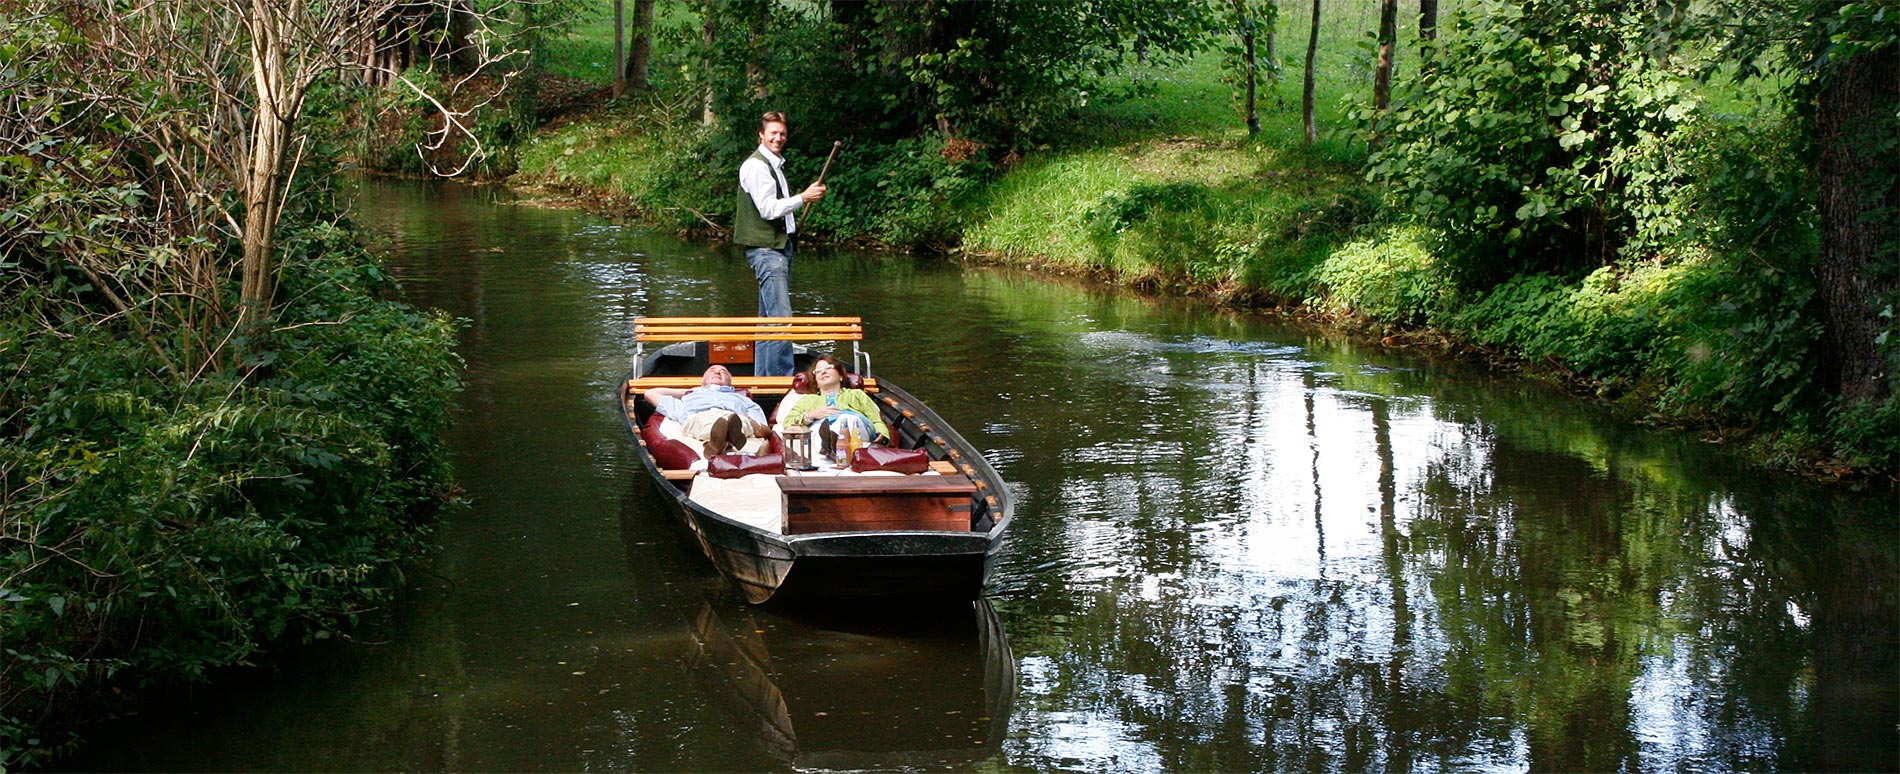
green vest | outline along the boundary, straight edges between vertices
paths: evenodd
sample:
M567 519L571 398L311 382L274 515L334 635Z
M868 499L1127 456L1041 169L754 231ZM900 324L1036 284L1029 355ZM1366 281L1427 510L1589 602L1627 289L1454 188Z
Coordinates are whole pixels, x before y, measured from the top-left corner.
M786 219L782 217L768 221L760 214L755 203L744 187L740 186L737 193L733 226L733 241L740 245L751 247L767 247L782 250L787 246ZM757 150L748 158L761 160L770 169L771 163ZM781 187L777 192L780 199L789 196ZM775 188L778 187L777 175L773 175Z

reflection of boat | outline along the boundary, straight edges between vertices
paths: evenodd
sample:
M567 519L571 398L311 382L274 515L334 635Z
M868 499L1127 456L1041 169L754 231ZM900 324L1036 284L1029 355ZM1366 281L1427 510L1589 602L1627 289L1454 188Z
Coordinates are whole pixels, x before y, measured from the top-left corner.
M862 328L857 317L808 318L642 318L636 321L636 366L618 389L618 399L642 461L717 568L740 585L751 602L793 598L940 597L969 600L979 597L1012 510L1004 482L975 449L918 399L889 381L871 378L869 356L857 350ZM930 465L925 473L907 475L829 471L721 478L691 469L693 450L663 436L661 419L639 395L649 388L697 386L709 364L725 364L732 373L734 386L747 390L769 415L792 395L793 377L752 377L751 346L754 340L853 341L849 376L872 395L898 449L921 450ZM798 349L797 362L802 369L817 355ZM647 352L647 343L663 345Z
M937 619L930 630L868 633L837 630L738 605L705 604L693 622L698 649L691 661L701 675L715 677L735 705L732 714L755 724L756 737L770 756L801 769L868 770L965 768L994 754L1003 739L1016 689L1015 661L993 609L985 600L974 602L974 627L966 611L929 611ZM946 629L944 621L961 622L961 627Z

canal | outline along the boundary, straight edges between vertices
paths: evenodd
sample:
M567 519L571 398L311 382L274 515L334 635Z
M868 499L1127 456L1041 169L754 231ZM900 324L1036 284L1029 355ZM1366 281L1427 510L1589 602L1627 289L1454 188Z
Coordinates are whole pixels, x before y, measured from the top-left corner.
M452 437L469 506L443 523L436 561L410 574L404 604L346 642L315 643L99 730L62 768L89 770L510 771L1001 770L1070 771L1758 771L1900 767L1896 501L1893 492L1857 492L1766 474L1689 435L1634 427L1547 388L1476 368L1177 300L1154 300L999 270L830 250L801 251L792 283L798 313L862 315L876 372L924 399L990 457L1016 495L1016 518L990 598L973 609L853 612L749 608L724 586L640 469L611 397L629 365L632 320L643 315L751 315L757 294L748 268L723 245L689 242L478 188L366 181L358 210L415 302L463 317L468 379Z

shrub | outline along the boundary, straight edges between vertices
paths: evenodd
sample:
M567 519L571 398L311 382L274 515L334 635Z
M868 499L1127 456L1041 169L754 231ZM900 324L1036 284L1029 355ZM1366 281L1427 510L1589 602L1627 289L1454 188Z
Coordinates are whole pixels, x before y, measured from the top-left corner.
M281 326L246 368L180 382L162 370L149 342L122 325L78 324L50 336L38 329L54 300L43 289L21 288L0 300L0 352L14 367L0 387L5 433L0 435L0 484L9 495L0 528L0 688L0 766L28 765L61 748L74 724L98 713L114 692L202 678L208 670L245 663L279 637L329 637L387 598L401 564L421 553L433 514L449 492L446 456L439 434L458 380L451 322L390 300L391 283L341 228L324 226L286 237Z
M1629 253L1643 253L1653 223L1678 181L1659 150L1674 126L1691 112L1694 103L1647 47L1652 32L1619 4L1596 0L1580 7L1546 0L1514 0L1480 14L1460 13L1442 37L1443 52L1394 108L1385 147L1370 159L1369 178L1393 184L1395 201L1441 235L1446 270L1465 288L1486 289L1521 273L1580 274Z
M1336 313L1354 313L1382 322L1412 325L1427 323L1444 309L1455 292L1428 247L1429 238L1417 227L1393 228L1349 243L1333 253L1311 272L1313 284L1324 295L1306 299L1309 305Z

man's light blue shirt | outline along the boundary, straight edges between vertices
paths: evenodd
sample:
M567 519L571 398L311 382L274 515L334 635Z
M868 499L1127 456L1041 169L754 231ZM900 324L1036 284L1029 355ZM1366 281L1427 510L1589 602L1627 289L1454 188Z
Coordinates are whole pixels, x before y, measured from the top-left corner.
M689 391L681 398L663 397L655 405L658 412L665 416L683 424L693 415L703 411L717 409L747 416L764 426L770 423L759 405L729 385L703 385Z

